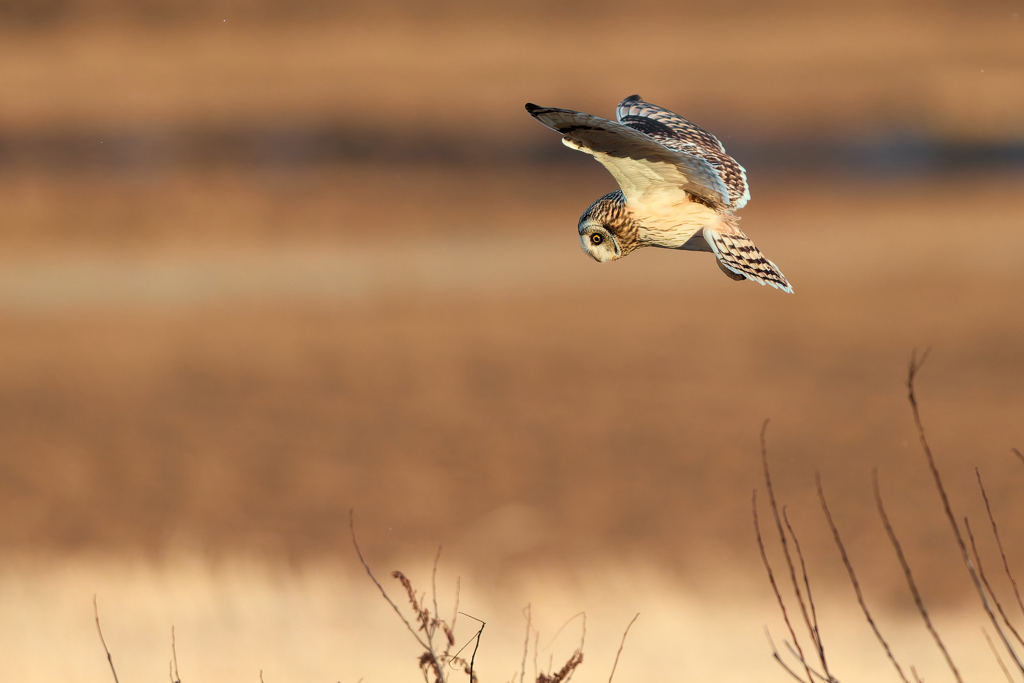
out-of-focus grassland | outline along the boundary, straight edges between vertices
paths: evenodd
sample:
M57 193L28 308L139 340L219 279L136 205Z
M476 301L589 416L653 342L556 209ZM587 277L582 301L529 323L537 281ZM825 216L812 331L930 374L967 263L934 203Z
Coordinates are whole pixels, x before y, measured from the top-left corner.
M170 656L170 628L173 624L181 680L224 681L263 680L417 680L418 647L366 577L351 576L336 562L317 563L300 571L239 560L214 567L178 559L159 567L93 558L43 566L21 565L0 575L0 599L5 607L0 629L6 653L4 671L10 676L30 681L110 680L110 672L94 626L90 597L97 592L100 619L120 680L158 680L167 675ZM524 606L532 602L532 625L540 632L537 669L557 670L580 643L579 617L559 630L578 611L587 610L585 657L576 680L607 680L625 624L639 611L616 670L615 680L687 679L732 681L792 681L771 661L763 627L767 619L778 642L785 632L769 596L739 579L710 594L681 588L676 578L642 565L608 571L595 567L570 577L560 572L521 575L516 583L497 591L487 577L463 574L460 609L487 622L475 663L481 681L518 680L523 660ZM847 592L818 598L818 610L832 668L845 680L892 680L895 674ZM996 680L1001 675L981 635L978 609L932 609L932 615L961 671L978 680ZM913 662L926 681L949 674L917 615L876 608L875 615L905 667ZM442 564L438 577L439 609L450 616L455 573ZM460 615L455 631L459 647L473 636L478 624ZM429 584L429 564L404 565L418 589ZM532 648L526 663L526 680L530 680L534 665Z
M1020 443L1023 310L1019 261L1024 206L1012 200L1013 179L993 179L972 204L961 202L955 183L849 186L863 202L820 184L806 201L790 185L773 188L746 212L744 225L797 286L794 297L725 279L705 255L650 251L602 268L581 255L571 224L593 192L541 207L531 224L488 224L446 237L409 231L405 239L347 246L344 237L299 246L203 252L169 249L140 256L25 257L7 267L2 339L3 491L2 541L10 549L139 551L158 557L180 546L221 555L243 550L302 560L345 548L345 511L354 506L395 555L444 543L460 559L502 567L597 560L610 553L660 562L687 576L704 572L708 551L750 565L755 559L746 500L758 481L756 432L766 416L783 489L831 553L810 495L815 470L834 488L844 522L867 533L878 525L870 511L869 472L878 467L905 519L909 544L923 551L942 547L931 526L938 503L925 478L901 384L909 349L931 344L936 351L920 382L924 414L957 496L974 500L972 466L983 465L1010 536L1021 531L1018 475L1009 448ZM477 208L482 217L521 200L499 195ZM955 564L929 573L942 584L960 574ZM965 234L966 225L986 226L983 234ZM445 210L436 198L425 214Z
M184 680L232 679L279 667L283 678L388 679L413 674L415 650L396 656L403 632L358 573L346 533L350 508L380 575L397 566L420 568L444 544L443 572L462 575L465 608L485 612L496 650L481 657L485 680L504 680L518 665L522 604L531 599L548 635L581 608L595 620L587 673L603 675L627 618L645 611L626 653L642 665L617 675L664 679L667 671L747 680L771 667L760 625L774 618L750 524L750 490L761 485L757 435L765 417L777 488L798 531L836 641L831 652L867 681L877 674L859 654L870 648L812 489L819 471L863 583L915 662L932 661L873 508L869 473L877 467L889 509L925 595L967 667L980 648L965 575L919 452L902 381L911 348L935 349L917 385L925 423L957 509L983 521L972 468L980 467L1014 567L1024 566L1024 471L1009 449L1024 446L1024 199L1020 158L1024 127L1024 24L1010 5L791 5L770 11L746 4L714 9L645 5L637 13L567 6L320 9L286 20L274 4L221 3L169 16L70 0L51 18L0 11L0 637L15 653L9 677L66 680L91 656L89 676L105 676L87 604L98 590L109 641L130 679L163 674L166 626L177 624ZM581 255L573 226L584 207L614 186L603 168L565 148L521 110L525 100L612 115L617 100L636 91L715 131L749 169L753 197L742 226L795 284L795 296L725 279L707 255L647 250L602 267Z
M782 6L745 2L717 6L646 2L629 12L609 2L582 8L569 3L489 4L423 10L412 3L395 3L394 11L348 6L319 21L260 20L239 11L205 12L189 21L132 21L99 11L36 30L7 25L0 43L0 75L6 95L0 122L10 130L73 127L276 123L290 127L318 121L392 132L398 127L476 135L477 144L524 135L536 125L519 112L525 100L603 112L629 92L683 104L695 121L713 121L722 134L741 127L745 135L874 133L882 126L935 134L998 140L1022 134L1020 81L1023 74L1019 9L1007 2L866 4L792 2Z

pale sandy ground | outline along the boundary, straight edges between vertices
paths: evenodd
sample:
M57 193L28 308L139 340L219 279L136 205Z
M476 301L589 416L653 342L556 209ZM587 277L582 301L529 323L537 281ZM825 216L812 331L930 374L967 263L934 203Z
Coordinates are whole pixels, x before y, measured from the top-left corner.
M170 627L175 627L179 669L183 681L258 681L261 669L267 683L290 681L418 681L415 643L364 575L356 574L349 558L295 572L238 559L215 567L185 560L159 569L143 563L85 560L39 565L7 562L0 574L0 640L5 654L0 669L7 681L105 681L111 679L93 621L91 598L97 593L104 634L121 681L166 681L170 652ZM697 594L667 575L639 568L604 566L573 576L559 573L522 577L514 583L495 586L484 577L463 577L460 609L488 622L476 663L483 682L519 680L525 622L520 610L530 602L540 635L539 667L560 666L579 641L579 621L573 622L551 643L561 624L580 611L587 612L585 659L576 681L607 681L622 630L636 611L642 614L631 631L616 674L616 681L789 681L771 659L764 627L781 643L785 630L765 582L722 581L718 589ZM819 601L819 613L831 667L841 681L898 680L849 595L837 593ZM966 680L1000 680L1002 676L982 635L982 612L972 605L963 609L934 611L932 616ZM948 671L916 614L896 615L878 610L875 615L904 667L914 664L925 680L948 680ZM442 562L438 577L440 610L451 614L454 571ZM430 568L422 563L408 572L418 587L427 588ZM456 630L460 645L475 632L470 620L461 616ZM527 661L527 680L534 673L532 652Z

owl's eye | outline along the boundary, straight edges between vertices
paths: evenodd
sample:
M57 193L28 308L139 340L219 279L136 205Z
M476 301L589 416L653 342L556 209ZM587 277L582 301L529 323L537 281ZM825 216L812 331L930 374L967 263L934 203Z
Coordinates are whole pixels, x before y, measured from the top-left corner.
M591 242L595 245L600 245L603 241L603 235L596 233L591 236Z

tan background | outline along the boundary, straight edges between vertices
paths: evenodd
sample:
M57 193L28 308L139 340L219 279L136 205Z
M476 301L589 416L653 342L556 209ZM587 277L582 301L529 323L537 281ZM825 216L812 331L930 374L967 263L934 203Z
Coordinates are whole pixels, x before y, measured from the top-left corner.
M447 575L461 574L481 604L517 605L496 618L518 635L522 603L547 599L555 628L575 611L661 605L664 620L644 637L661 671L704 672L692 630L689 664L671 663L653 644L695 614L658 595L700 595L708 613L720 613L741 592L749 609L714 637L732 643L738 623L752 630L751 670L775 677L759 628L776 619L753 538L749 494L761 485L757 438L766 417L776 478L825 599L852 608L852 597L813 492L818 471L875 604L903 615L911 603L873 508L869 474L875 468L925 597L936 607L959 610L971 591L917 446L902 380L912 348L934 348L918 385L925 421L956 507L985 529L973 468L980 467L1014 565L1024 567L1024 468L1009 452L1024 445L1024 24L1022 3L814 3L642 4L631 10L609 3L323 5L313 2L131 3L0 3L0 536L7 635L26 633L24 621L89 617L88 597L102 586L123 619L150 599L166 607L130 619L188 622L165 605L219 605L239 582L297 622L286 627L350 643L371 612L390 626L383 602L320 621L290 607L294 590L343 602L366 597L348 541L347 511L355 509L363 543L383 575L395 564L421 568L443 543ZM707 255L648 251L602 267L580 254L574 223L587 204L615 186L598 164L565 148L521 109L527 101L612 115L617 101L636 92L709 128L749 171L752 195L742 226L795 285L795 296L724 278ZM292 677L340 676L301 662L310 649L276 640L265 613L232 621L214 609L208 632L244 640L262 623L270 643L219 646L217 659L248 663L275 649ZM31 661L74 637L51 635L16 648ZM357 679L377 666L356 646L344 670ZM660 593L617 590L651 572ZM65 673L25 665L11 674L62 677ZM987 534L980 542L994 574L999 562ZM624 621L616 616L605 635L613 643ZM122 639L122 656L147 657Z

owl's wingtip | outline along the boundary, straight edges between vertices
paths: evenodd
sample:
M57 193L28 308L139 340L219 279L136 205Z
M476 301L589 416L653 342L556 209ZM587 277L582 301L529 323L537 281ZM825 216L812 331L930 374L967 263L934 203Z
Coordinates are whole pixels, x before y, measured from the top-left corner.
M531 114L536 111L542 108L538 105L529 102L525 104L525 109Z

